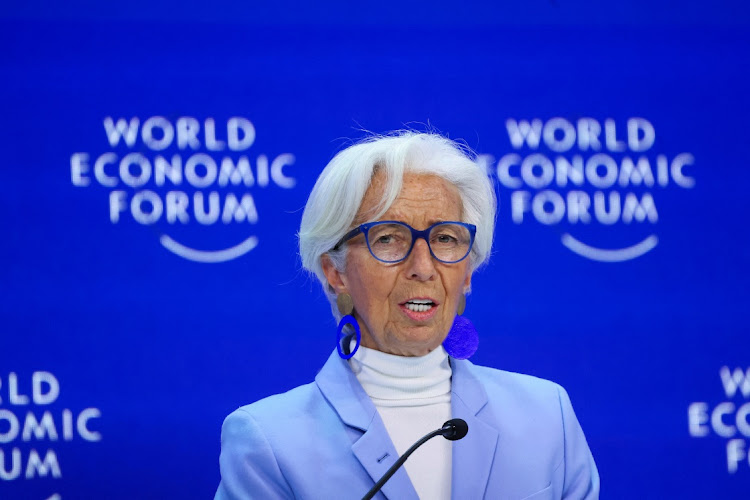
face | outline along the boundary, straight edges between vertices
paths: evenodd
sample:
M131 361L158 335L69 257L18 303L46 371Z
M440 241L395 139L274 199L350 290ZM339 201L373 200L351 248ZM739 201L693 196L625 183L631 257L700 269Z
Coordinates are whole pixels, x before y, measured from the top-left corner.
M453 264L444 264L432 258L425 239L417 239L408 258L396 264L386 264L375 259L368 250L364 234L347 241L348 251L345 271L340 272L335 269L327 255L322 258L323 269L330 284L336 293L349 293L353 299L355 310L353 314L360 325L363 346L398 355L409 356L422 356L437 348L445 339L455 317L460 297L468 290L471 277L468 258ZM430 175L406 173L404 177L402 189L397 199L379 220L395 220L404 222L416 229L422 230L439 221L461 221L462 205L458 190L442 178ZM367 215L373 213L382 196L384 175L376 173L359 209L355 225L371 221ZM432 303L425 312L413 309L425 309L424 305L417 307L412 301Z

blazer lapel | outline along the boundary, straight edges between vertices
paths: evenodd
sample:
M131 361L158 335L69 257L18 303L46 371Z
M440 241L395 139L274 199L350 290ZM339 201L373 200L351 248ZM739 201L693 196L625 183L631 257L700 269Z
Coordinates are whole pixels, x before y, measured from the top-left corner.
M482 386L469 369L473 365L468 361L460 361L451 358L452 374L452 394L451 401L453 418L462 418L467 422L469 430L466 437L453 443L452 454L452 498L484 498L491 468L495 454L498 440L498 432L482 420L478 414L487 403L487 396Z
M352 444L352 452L372 479L376 483L398 459L398 454L376 409L347 363L338 356L337 351L333 352L316 378L316 382L324 396L336 411L343 423L364 433ZM381 491L388 499L419 499L405 469L401 467L383 487ZM368 492L362 491L361 496Z

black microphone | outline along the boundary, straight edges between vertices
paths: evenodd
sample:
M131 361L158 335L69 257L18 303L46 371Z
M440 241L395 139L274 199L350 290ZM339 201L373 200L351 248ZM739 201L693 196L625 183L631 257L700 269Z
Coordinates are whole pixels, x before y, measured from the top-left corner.
M459 440L466 436L468 432L468 425L464 420L457 418L446 421L441 428L431 432L423 437L408 449L389 469L365 496L361 500L370 500L405 462L408 458L416 449L429 440L438 435L442 435L447 439L453 441Z

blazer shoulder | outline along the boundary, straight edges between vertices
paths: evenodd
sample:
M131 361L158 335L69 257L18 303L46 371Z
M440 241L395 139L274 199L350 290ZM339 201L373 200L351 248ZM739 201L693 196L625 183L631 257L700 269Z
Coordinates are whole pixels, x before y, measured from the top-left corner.
M220 465L222 480L216 494L216 499L259 498L294 498L293 485L296 479L295 471L303 469L294 451L313 433L316 423L325 419L327 405L318 388L313 382L238 408L227 416L222 424Z
M293 428L295 415L299 412L302 405L311 398L312 391L308 384L279 395L272 396L239 408L228 415L223 422L221 434L221 452L219 461L222 479L216 494L216 499L275 498L290 498L294 496L289 482L282 468L284 452L289 446L286 429Z
M313 382L292 389L286 392L269 396L252 403L239 407L227 417L227 420L240 419L250 417L260 425L270 424L274 427L298 420L302 416L309 418L311 409L320 404L323 399L318 386Z
M533 402L546 405L553 404L559 408L561 398L567 399L567 394L562 386L552 381L533 376L472 364L470 369L485 388L490 399L498 396L526 404Z

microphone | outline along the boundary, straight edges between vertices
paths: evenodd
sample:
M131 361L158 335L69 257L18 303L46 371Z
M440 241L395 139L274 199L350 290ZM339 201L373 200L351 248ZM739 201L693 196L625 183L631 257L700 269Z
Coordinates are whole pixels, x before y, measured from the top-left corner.
M461 440L468 432L468 424L462 419L456 418L445 422L441 428L431 432L423 437L413 445L396 461L373 487L361 500L370 500L405 462L412 453L423 444L434 437L440 435L451 441Z
M462 419L456 418L457 419L452 419L446 422L441 429L440 432L445 438L451 441L459 440L466 436L468 432L468 426L466 422Z

